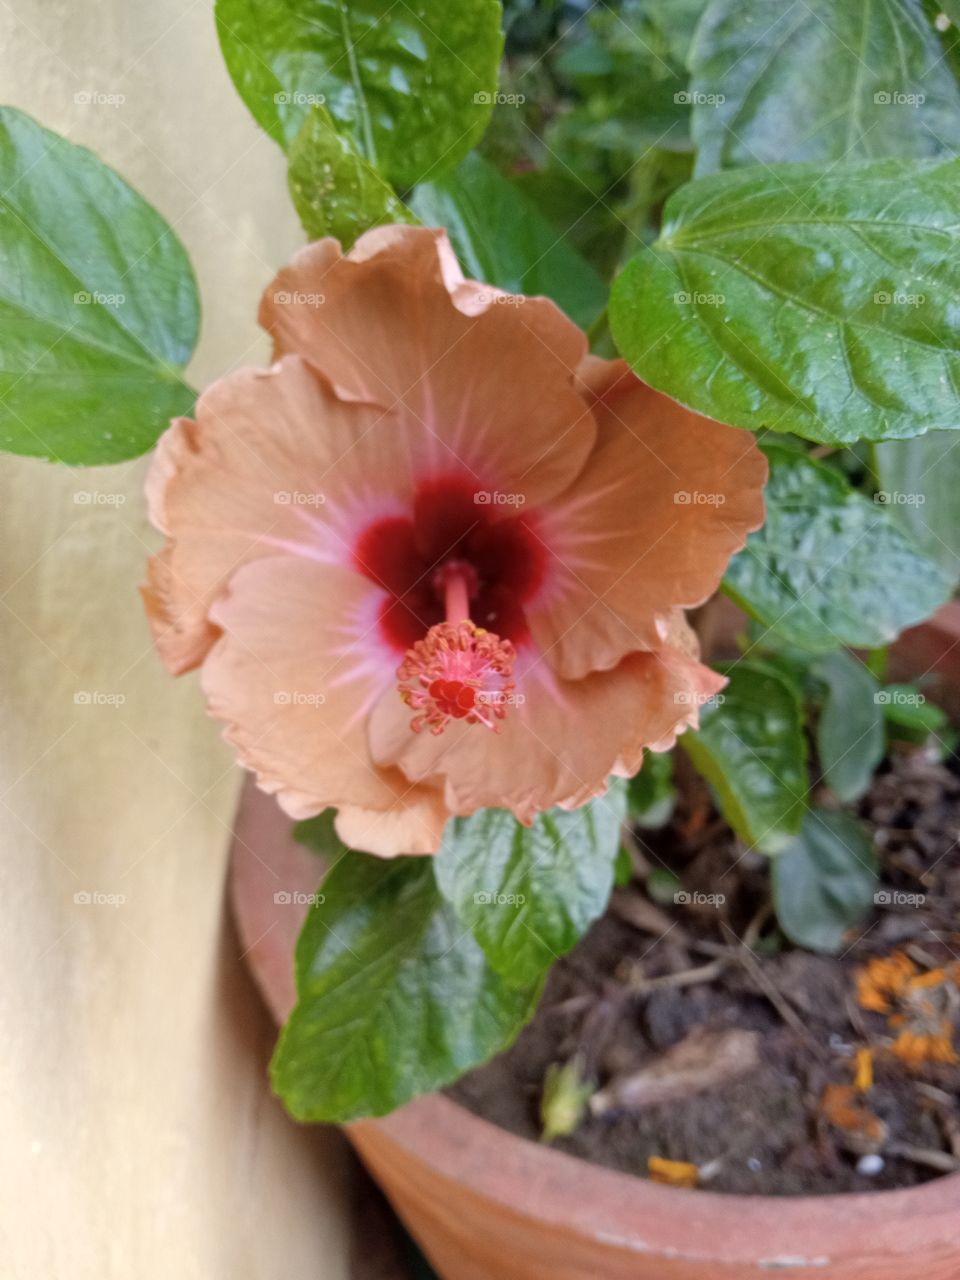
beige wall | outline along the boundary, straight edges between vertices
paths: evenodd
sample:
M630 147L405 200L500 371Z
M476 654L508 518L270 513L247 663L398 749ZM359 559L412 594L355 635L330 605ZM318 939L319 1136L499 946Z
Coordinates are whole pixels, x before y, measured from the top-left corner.
M172 682L153 655L135 591L152 534L146 526L141 493L143 462L84 473L0 456L0 1029L0 1274L7 1280L337 1280L346 1275L343 1152L336 1135L295 1129L269 1096L263 1071L269 1038L222 915L225 854L239 777L203 710L194 679ZM258 293L300 237L286 198L282 157L249 119L221 66L209 0L0 0L0 98L94 149L142 191L178 229L198 270L204 306L202 342L191 372L195 386L229 367L267 358L253 321ZM73 96L86 90L126 97L120 107L78 105ZM75 901L82 893L110 896L116 903Z

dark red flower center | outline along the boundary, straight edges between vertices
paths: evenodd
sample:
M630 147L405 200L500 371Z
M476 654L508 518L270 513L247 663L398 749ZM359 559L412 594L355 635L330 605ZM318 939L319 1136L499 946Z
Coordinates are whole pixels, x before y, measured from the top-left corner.
M381 610L380 623L383 636L397 652L404 653L437 624L446 620L446 570L453 566L466 584L470 619L478 626L516 644L526 638L527 625L523 607L541 584L545 569L545 555L530 518L515 513L519 507L497 503L469 476L447 475L422 483L416 494L412 516L385 517L365 528L353 552L357 569L390 593Z

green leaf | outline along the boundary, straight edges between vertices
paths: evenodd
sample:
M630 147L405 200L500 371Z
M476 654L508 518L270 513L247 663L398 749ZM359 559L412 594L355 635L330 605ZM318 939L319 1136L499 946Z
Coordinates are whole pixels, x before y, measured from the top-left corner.
M574 90L581 102L558 113L546 135L550 151L570 118L582 129L593 127L593 140L598 150L629 152L634 160L650 145L689 149L689 103L686 55L705 0L622 0L616 7L605 4L588 5L584 21L568 25L569 38L559 41L554 66L555 75Z
M395 185L406 189L457 163L480 139L492 109L501 50L500 5L494 0L419 0L415 6L388 0L216 0L216 18L221 47L231 77L254 118L281 145L287 148L298 134L312 105L326 105L337 125L352 133L364 157Z
M537 1L511 22L511 6L506 6L507 49L498 104L482 144L483 154L530 195L547 219L608 279L619 264L625 240L630 246L655 238L663 201L692 171L693 155L689 137L688 75L684 65L692 33L707 0L619 0L613 5L578 1L576 13L565 0Z
M529 828L523 826L507 811L488 809L450 823L435 865L438 886L483 950L491 966L513 984L527 985L537 980L558 956L567 953L605 908L612 888L620 828L625 812L625 787L614 782L607 794L572 812L557 810L540 815Z
M751 614L789 642L810 650L824 651L843 647L873 647L887 643L908 627L928 617L950 595L950 583L940 568L914 547L883 507L851 489L839 472L812 459L778 448L767 449L772 469L766 493L766 521L731 562L724 580L724 590Z
M509 985L488 966L483 954L437 891L430 858L381 859L352 852L343 858L322 883L322 898L307 916L296 955L298 1002L281 1035L271 1068L274 1087L291 1113L300 1120L345 1122L365 1116L385 1114L417 1095L438 1089L507 1046L532 1014L541 988Z
M824 656L813 667L814 674L826 685L827 693L817 724L817 750L825 782L841 802L850 803L860 798L868 789L885 750L883 711L879 701L879 684L865 666L850 654L842 651Z
M777 630L765 626L752 617L748 617L746 627L738 642L743 657L753 660L761 659L765 666L774 668L795 691L799 700L804 703L816 689L809 669L816 655L786 641Z
M875 446L874 462L880 488L877 496L890 510L892 516L911 536L914 542L939 564L955 586L960 578L960 438L952 432L931 432L926 435L906 441L892 441Z
M673 784L674 758L671 752L660 753L648 751L644 756L641 770L628 782L627 803L630 820L639 827L647 829L659 828L666 824L672 815L676 800L676 789Z
M888 667L890 653L889 646L880 646L870 649L864 656L864 663L873 676L879 681L885 680Z
M446 228L465 274L513 293L550 296L575 322L587 328L606 304L607 290L597 274L518 189L479 155L471 155L449 177L417 187L410 205L424 224Z
M0 107L0 408L0 449L75 464L105 464L130 458L148 450L172 417L190 411L195 395L182 381L182 369L193 351L200 319L195 279L185 250L161 216L94 154L47 130L20 111Z
M922 0L878 0L838 4L836 0L808 0L792 5L779 0L714 0L698 29L691 53L693 110L692 133L698 150L697 175L735 166L793 161L852 160L898 156L922 158L956 154L960 147L960 90L945 55L956 43L955 29L942 37L927 16Z
M293 838L313 852L325 857L332 862L338 860L349 848L341 841L335 830L336 809L328 808L315 817L298 822L293 827Z
M613 286L610 311L612 331L620 349L643 379L695 410L732 425L789 432L827 443L909 437L932 428L960 428L956 393L960 382L960 252L960 161L930 162L888 160L860 165L759 167L700 179L680 189L667 203L660 239L629 263Z
M624 887L630 883L634 875L633 861L627 849L621 845L618 851L614 864L614 886L619 888Z
M311 239L334 236L346 251L364 231L384 224L413 223L417 221L393 190L364 158L349 135L337 132L329 113L323 107L315 107L307 117L289 152L288 184L293 202L305 230Z
M700 731L686 733L679 739L697 769L711 783L724 817L742 839L765 853L778 853L799 830L808 792L806 750L801 707L793 687L774 670L764 664L742 661L728 669L729 683L724 691L702 709Z
M677 904L677 894L683 891L683 883L675 873L665 868L653 868L647 877L645 885L648 896L655 902L662 905Z
M869 836L860 823L849 814L813 808L806 816L801 834L773 862L773 896L777 918L784 932L794 943L817 951L835 953L841 950L847 931L862 920L871 908L878 878L877 862Z
M637 7L660 34L666 43L667 55L679 66L684 67L688 64L691 47L697 27L707 6L707 0L633 0Z
M877 696L884 716L888 723L897 728L907 730L918 735L921 739L930 734L942 731L948 725L948 718L942 709L928 700L916 685L906 684L887 684Z

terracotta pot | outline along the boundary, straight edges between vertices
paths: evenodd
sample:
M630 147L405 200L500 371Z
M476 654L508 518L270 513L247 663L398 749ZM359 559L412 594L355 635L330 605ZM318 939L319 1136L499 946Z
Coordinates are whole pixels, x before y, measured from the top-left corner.
M813 1280L960 1280L960 1173L908 1190L802 1198L745 1197L666 1188L642 1179L606 1170L507 1133L437 1094L414 1101L387 1118L348 1125L348 1137L444 1280L746 1280L780 1274ZM290 825L270 799L248 785L242 801L232 859L231 889L238 926L254 976L278 1022L295 1002L291 955L305 909L296 898L314 891L323 869L316 858L290 839ZM917 629L899 660L916 675L935 668L957 689L960 673L950 671L951 646L959 644L956 609L930 627Z

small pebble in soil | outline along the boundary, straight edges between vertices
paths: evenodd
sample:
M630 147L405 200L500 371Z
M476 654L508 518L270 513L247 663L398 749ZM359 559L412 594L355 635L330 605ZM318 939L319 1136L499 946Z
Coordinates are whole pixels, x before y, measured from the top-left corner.
M756 1157L749 1157L746 1162L748 1169L752 1172L757 1173L762 1170L762 1161Z
M858 1161L856 1167L858 1173L864 1176L871 1177L877 1176L883 1171L885 1164L883 1157L878 1154L868 1154L861 1157Z

